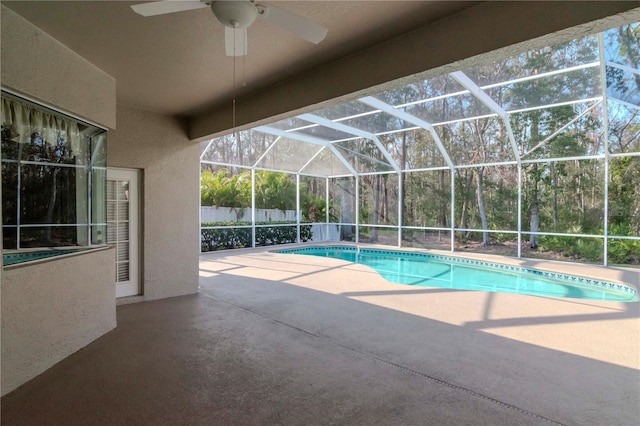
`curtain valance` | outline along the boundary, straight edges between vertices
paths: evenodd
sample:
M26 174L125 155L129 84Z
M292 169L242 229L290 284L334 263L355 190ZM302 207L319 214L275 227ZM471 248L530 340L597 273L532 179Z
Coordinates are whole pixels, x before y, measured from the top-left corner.
M22 144L33 143L38 136L42 142L51 146L68 143L72 152L79 154L82 150L78 123L72 119L48 112L16 99L2 96L2 124L11 128L11 140Z

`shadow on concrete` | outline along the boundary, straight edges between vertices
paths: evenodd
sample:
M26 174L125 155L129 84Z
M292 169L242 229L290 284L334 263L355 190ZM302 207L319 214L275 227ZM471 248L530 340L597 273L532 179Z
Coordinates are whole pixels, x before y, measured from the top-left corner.
M214 277L202 278L200 294L118 307L118 328L76 353L2 399L2 425L62 424L67 425L321 425L328 424L351 425L479 425L578 424L637 425L640 379L638 370L487 333L478 328L493 326L491 320L459 326L295 284L268 278L273 266L265 268L265 280L217 270ZM295 279L329 280L346 267L334 265L295 275ZM629 304L629 309L589 319L638 318L637 304ZM456 291L445 289L420 289L420 296L428 298L423 310L429 311L429 296ZM388 291L361 291L361 296L392 296ZM583 321L583 317L557 315L553 321ZM524 318L522 325L543 324L546 319Z
M462 327L351 299L355 296L385 296L389 295L454 293L460 290L442 289L418 289L345 292L335 295L277 281L231 277L220 277L203 285L202 292L244 309L349 347L450 383L568 424L633 424L637 421L640 398L640 376L637 370L593 359L493 335L480 330L498 327L512 327L639 318L639 303L614 304L624 309L611 312L584 314L561 314L548 316L499 319L489 319L494 294L486 293L483 321L466 322ZM321 268L316 271L291 278L315 276L320 280L323 272L333 268ZM568 301L576 304L589 306L589 301ZM637 334L628 337L638 340ZM573 340L577 336L565 336Z

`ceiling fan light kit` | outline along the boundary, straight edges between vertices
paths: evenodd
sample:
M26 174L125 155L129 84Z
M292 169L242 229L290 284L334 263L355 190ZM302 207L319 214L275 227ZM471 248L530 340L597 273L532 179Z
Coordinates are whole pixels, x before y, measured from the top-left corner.
M248 1L213 1L211 4L211 9L218 20L224 25L231 28L240 29L247 28L254 22L258 15L258 10L252 2Z
M304 17L284 9L270 5L256 3L252 0L163 0L165 1L148 2L132 5L133 11L145 17L160 15L210 7L214 15L226 28L225 33L225 48L227 56L241 56L246 55L246 29L260 16L261 20L278 27L314 44L320 43L326 36L328 29Z

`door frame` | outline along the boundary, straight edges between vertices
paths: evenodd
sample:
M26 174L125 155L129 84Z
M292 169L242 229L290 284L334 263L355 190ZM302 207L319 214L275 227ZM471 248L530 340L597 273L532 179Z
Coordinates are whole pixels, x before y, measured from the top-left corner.
M130 181L128 198L129 200L129 241L129 280L124 282L118 282L114 280L116 294L116 298L141 295L142 291L140 271L140 255L139 255L141 243L140 238L141 221L140 210L140 190L141 171L136 169L115 168L107 167L107 180L126 180ZM116 258L113 262L117 262L117 245L116 248Z

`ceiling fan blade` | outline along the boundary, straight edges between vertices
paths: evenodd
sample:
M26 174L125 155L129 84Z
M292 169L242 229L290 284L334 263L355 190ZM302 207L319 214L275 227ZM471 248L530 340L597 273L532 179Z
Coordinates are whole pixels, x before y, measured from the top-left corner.
M283 9L270 5L264 5L260 4L256 5L263 19L272 24L292 33L297 36L310 42L317 44L323 40L327 36L328 29L304 17Z
M134 12L146 17L190 10L209 7L208 5L198 0L164 0L166 1L147 2L134 5L131 6Z
M247 28L240 28L236 29L225 26L225 50L227 56L243 56L247 54Z

